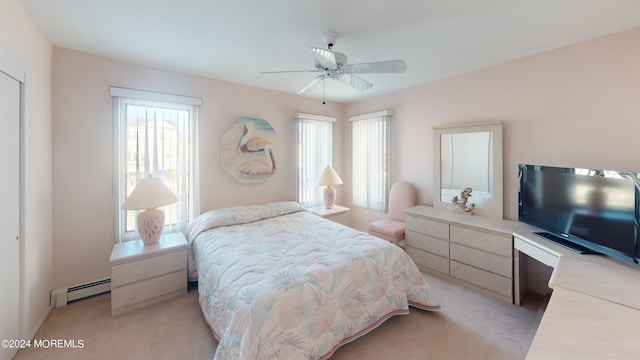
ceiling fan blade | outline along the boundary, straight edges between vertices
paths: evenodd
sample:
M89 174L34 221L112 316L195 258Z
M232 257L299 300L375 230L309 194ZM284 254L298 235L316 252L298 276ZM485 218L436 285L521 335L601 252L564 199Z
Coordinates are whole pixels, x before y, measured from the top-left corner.
M336 69L337 67L336 59L335 55L332 51L325 49L311 47L311 51L314 56L314 59L317 65L318 64L324 69Z
M299 91L298 90L298 94L304 93L305 92L313 87L319 83L324 78L324 74L321 74L313 79L304 87Z
M299 70L281 71L272 71L260 72L260 74L271 74L286 73L290 73L309 72L318 72L323 70L315 69L311 69L313 70Z
M405 72L407 68L407 63L403 60L389 60L391 61L386 61L366 63L352 64L346 66L345 71L352 73L401 73Z
M337 77L339 80L349 85L358 90L363 91L370 89L373 85L373 84L355 75L348 73L343 73Z

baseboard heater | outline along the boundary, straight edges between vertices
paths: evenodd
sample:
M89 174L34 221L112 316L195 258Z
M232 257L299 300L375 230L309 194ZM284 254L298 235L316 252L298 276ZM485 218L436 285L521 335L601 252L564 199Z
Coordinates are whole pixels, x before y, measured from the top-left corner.
M69 287L58 288L51 291L50 298L50 306L53 308L64 306L71 302L81 300L90 297L108 292L111 290L111 279L109 278L99 280L85 283Z

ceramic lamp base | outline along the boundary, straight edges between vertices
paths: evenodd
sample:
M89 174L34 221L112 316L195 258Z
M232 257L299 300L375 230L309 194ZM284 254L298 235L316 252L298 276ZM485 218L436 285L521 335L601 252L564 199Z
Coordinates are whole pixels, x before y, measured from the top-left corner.
M336 196L336 190L333 186L329 185L325 187L324 194L324 204L326 209L330 209L333 208L335 202Z
M137 220L138 232L145 245L148 245L158 243L163 231L165 218L164 211L155 208L145 210L139 213Z

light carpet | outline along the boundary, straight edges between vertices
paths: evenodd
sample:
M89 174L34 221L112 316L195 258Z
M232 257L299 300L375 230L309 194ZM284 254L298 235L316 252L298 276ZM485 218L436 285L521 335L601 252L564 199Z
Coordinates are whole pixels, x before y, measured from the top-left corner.
M395 316L365 336L338 349L331 360L356 359L524 359L539 323L545 300L538 297L531 297L526 306L518 307L473 290L457 282L431 275L424 274L442 306L441 312L427 312L412 308L409 315ZM110 294L84 300L53 310L34 339L47 339L48 348L31 348L20 350L14 359L212 359L217 343L204 319L198 304L197 288L193 287L183 296L115 317L110 317ZM67 340L67 345L75 344L75 348L55 348L53 344L62 344L59 340Z

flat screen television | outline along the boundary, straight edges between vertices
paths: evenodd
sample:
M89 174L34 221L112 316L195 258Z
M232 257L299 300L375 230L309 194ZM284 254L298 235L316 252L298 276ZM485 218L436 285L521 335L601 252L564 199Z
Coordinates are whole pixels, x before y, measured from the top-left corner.
M637 264L640 260L640 243L638 238L640 219L640 184L637 173L589 169L520 164L519 169L519 221L541 229L536 234L580 253L598 253L614 257Z

